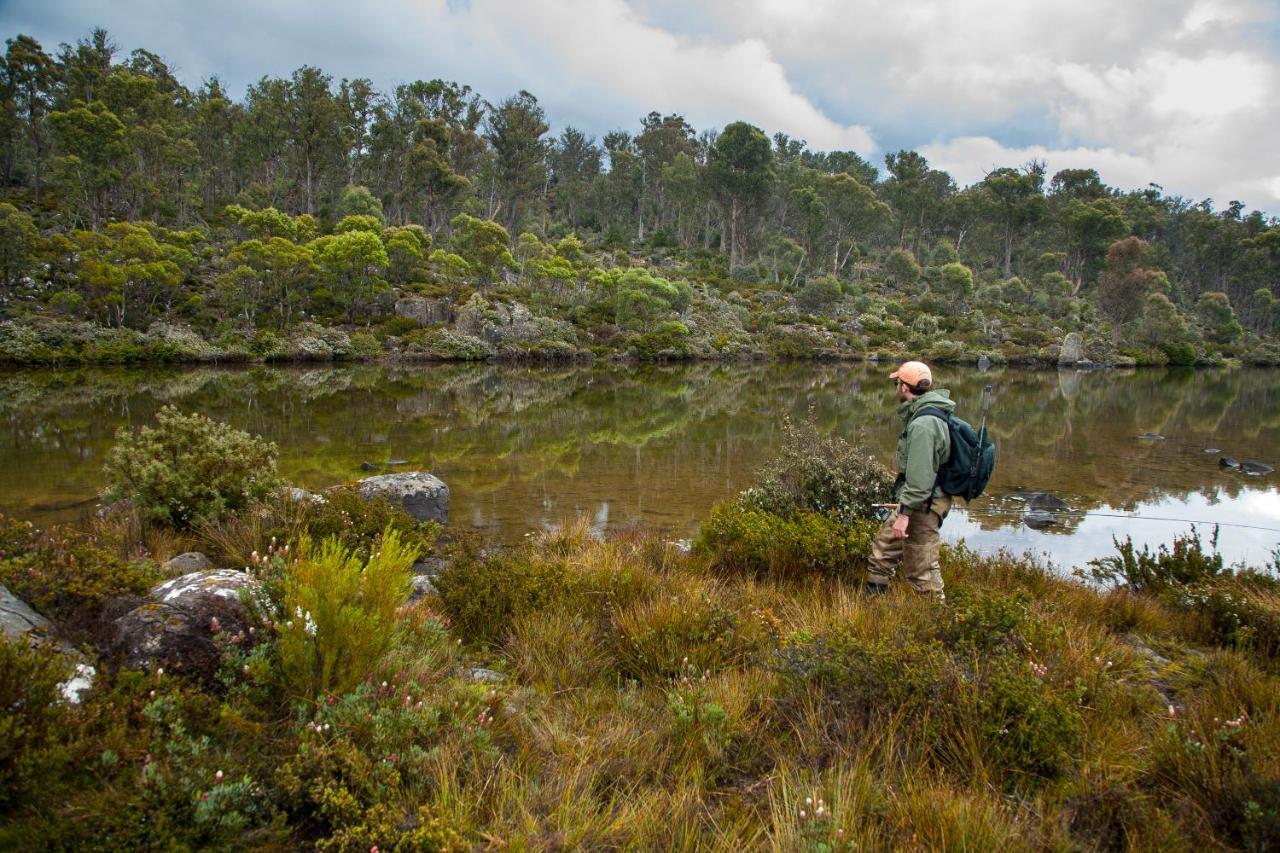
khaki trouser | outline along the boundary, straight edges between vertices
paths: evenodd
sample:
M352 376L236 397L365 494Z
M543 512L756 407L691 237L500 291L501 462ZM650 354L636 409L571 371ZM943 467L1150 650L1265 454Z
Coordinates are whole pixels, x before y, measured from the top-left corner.
M893 512L878 531L872 541L867 580L868 584L888 585L894 576L897 565L901 562L903 575L916 592L942 594L944 587L938 561L940 549L939 529L951 507L952 499L948 496L939 496L932 499L929 509L921 509L910 512L906 539L897 538L891 528L899 512Z

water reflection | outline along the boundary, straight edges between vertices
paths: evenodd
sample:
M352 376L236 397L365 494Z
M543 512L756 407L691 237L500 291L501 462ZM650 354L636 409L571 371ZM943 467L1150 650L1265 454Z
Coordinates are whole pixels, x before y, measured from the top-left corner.
M885 367L840 365L707 365L621 370L453 366L29 371L0 374L0 511L45 522L73 517L101 486L101 463L118 427L148 424L159 406L171 402L267 436L280 445L283 470L294 483L314 488L361 476L360 464L398 460L440 474L454 489L454 517L505 541L518 541L527 530L585 512L601 530L642 522L686 537L712 503L742 488L779 442L781 415L814 416L822 428L848 435L860 432L889 460L898 429ZM1046 492L1062 496L1075 509L1280 527L1280 501L1270 477L1252 478L1218 467L1218 454L1275 463L1280 454L1280 371L1197 372L1168 370L1086 373L1052 371L943 369L938 377L960 403L959 413L976 421L983 384L995 385L989 424L1002 453L988 499L950 521L944 531L984 548L1048 549L1064 564L1111 551L1110 535L1129 533L1138 541L1165 542L1186 524L1067 515L1041 533L1022 526L1019 493ZM1228 558L1264 561L1280 539L1277 533L1223 527L1221 545Z

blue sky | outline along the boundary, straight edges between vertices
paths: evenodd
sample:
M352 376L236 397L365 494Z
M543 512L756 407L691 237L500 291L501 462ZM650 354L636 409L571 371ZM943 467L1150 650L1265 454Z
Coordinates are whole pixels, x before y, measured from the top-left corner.
M1096 167L1108 183L1127 189L1158 181L1170 193L1280 212L1280 5L1272 0L916 0L701 0L381 0L358 4L325 0L233 0L195 3L182 0L0 0L0 33L33 35L51 50L103 25L123 53L141 46L165 56L189 86L216 74L238 96L261 75L286 75L301 64L315 64L336 77L370 77L383 91L400 82L438 77L466 83L493 101L525 88L538 96L557 130L570 123L599 136L614 128L633 130L648 111L681 112L700 130L740 119L806 139L815 149L853 148L879 165L885 152L914 147L965 185L997 167L1044 159L1050 168Z

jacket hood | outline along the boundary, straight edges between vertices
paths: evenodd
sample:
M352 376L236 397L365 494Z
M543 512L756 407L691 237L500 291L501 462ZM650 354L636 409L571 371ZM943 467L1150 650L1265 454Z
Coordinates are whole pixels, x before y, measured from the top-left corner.
M901 403L898 408L898 412L905 422L911 420L922 408L933 407L948 413L955 411L956 404L949 396L950 392L946 389L935 389L929 391L917 398Z

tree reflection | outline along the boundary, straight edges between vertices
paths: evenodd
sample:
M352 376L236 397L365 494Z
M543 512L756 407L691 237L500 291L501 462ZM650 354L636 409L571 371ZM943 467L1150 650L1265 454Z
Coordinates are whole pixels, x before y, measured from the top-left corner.
M899 430L887 365L703 364L673 367L525 369L492 365L362 366L349 367L28 371L0 374L0 512L52 521L59 513L38 509L92 497L101 484L101 461L118 428L149 423L160 406L170 402L263 435L279 443L284 474L299 485L319 487L361 476L361 462L380 465L394 459L438 473L453 487L455 519L476 523L511 541L531 528L580 511L596 514L606 505L609 524L652 523L687 529L716 501L744 487L780 442L780 419L813 417L822 431L861 436L889 463ZM988 425L999 447L999 463L988 494L969 517L986 529L1021 523L1016 492L1047 492L1064 497L1074 510L1137 505L1202 492L1211 501L1268 485L1223 468L1205 448L1220 448L1223 455L1276 463L1280 441L1280 373L1272 371L1040 371L946 367L938 370L939 385L950 388L961 416L977 423L983 385L995 385ZM1073 533L1079 518L1065 514L1049 532ZM1160 434L1164 440L1140 440L1142 433Z

